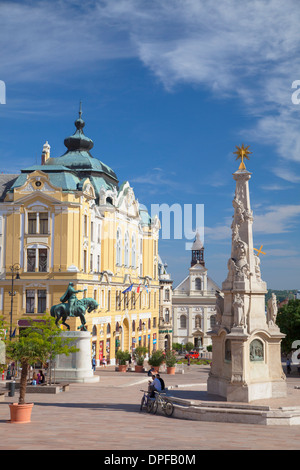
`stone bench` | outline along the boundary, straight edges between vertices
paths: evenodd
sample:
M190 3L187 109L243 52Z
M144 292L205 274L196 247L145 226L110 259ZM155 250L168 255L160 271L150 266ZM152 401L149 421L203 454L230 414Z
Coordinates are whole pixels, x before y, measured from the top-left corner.
M26 391L26 393L35 393L44 394L42 393L51 394L56 394L61 392L65 392L69 391L69 383L55 383L57 384L46 385L48 384L43 384L35 385L27 384ZM15 386L15 390L19 390L20 386L20 382L16 382ZM9 388L9 383L6 383L6 388L10 389Z

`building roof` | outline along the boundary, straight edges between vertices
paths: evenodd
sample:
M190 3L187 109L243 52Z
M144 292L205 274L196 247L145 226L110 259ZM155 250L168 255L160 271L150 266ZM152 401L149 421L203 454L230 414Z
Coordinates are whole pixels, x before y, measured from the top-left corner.
M0 174L0 201L3 201L6 195L6 194L11 188L19 176L19 174Z
M26 181L28 174L38 170L48 174L50 182L55 186L60 188L65 191L80 190L88 176L94 188L97 200L99 200L100 192L100 188L111 189L118 188L118 180L116 174L110 167L91 155L90 151L93 146L93 141L84 135L83 129L85 124L81 116L82 112L80 107L79 117L75 122L76 132L71 136L67 138L63 141L68 150L60 157L52 157L45 160L44 164L40 165L34 165L21 170L21 174L16 176L13 182L8 186L6 190L11 189L22 186Z
M192 246L192 250L194 251L201 250L203 247L203 243L201 241L199 232L197 231L195 240L194 241Z
M93 141L84 134L83 130L85 123L81 116L82 112L80 106L79 117L75 122L76 132L64 140L64 143L68 150L61 157L49 158L45 161L45 167L49 168L54 165L55 166L60 165L76 172L85 173L90 173L95 175L102 174L104 178L108 177L112 182L113 184L118 185L118 180L116 174L110 167L91 155L90 151L93 147Z

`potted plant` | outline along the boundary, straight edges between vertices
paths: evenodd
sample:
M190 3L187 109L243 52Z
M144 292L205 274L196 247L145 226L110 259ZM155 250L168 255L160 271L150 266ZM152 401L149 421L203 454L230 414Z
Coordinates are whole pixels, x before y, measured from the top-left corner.
M137 372L142 372L143 370L143 366L145 358L146 353L147 354L148 349L149 348L140 346L135 349L133 354L136 361L135 370Z
M159 350L157 350L153 352L148 361L148 362L158 373L160 365L165 361L165 357L163 352Z
M126 362L127 360L128 362L130 358L130 354L129 351L125 350L127 351L118 350L116 354L116 358L118 359L118 370L121 372L126 372L126 367L127 369Z
M19 395L19 399L18 403L10 404L11 422L20 423L30 422L33 403L26 403L25 399L26 395L27 379L29 366L40 360L44 364L55 349L55 354L63 354L68 355L79 350L69 344L72 340L59 337L62 332L55 324L55 320L50 317L40 319L29 320L29 327L22 329L17 337L11 338L5 340L6 344L6 354L9 359L20 362L21 366L21 373Z
M175 373L175 365L177 361L176 360L176 356L175 351L169 350L166 352L165 359L165 360L167 368L167 373L170 374L174 375Z

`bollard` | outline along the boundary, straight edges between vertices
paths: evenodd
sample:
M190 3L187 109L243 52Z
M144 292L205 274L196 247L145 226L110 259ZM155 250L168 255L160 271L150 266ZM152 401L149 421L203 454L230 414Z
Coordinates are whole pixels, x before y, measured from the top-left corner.
M15 395L15 382L13 381L12 380L9 384L9 396L12 397Z

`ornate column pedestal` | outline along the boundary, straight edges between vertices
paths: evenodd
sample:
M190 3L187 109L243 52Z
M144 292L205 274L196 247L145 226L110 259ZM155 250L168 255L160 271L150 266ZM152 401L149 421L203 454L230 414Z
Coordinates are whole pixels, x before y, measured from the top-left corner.
M250 205L249 189L248 184L251 175L242 163L239 169L233 176L236 181L235 197L233 201L234 213L232 225L232 238L231 257L228 262L228 275L222 286L222 293L216 293L217 326L211 334L212 340L212 363L211 370L207 383L207 391L212 394L220 396L234 402L250 402L254 400L286 396L286 378L282 370L280 343L284 336L275 323L277 311L276 297L272 297L268 304L268 311L266 316L265 309L265 295L267 291L266 283L261 280L260 261L259 256L254 254L252 229L253 217ZM246 155L244 147L240 149L242 157Z

